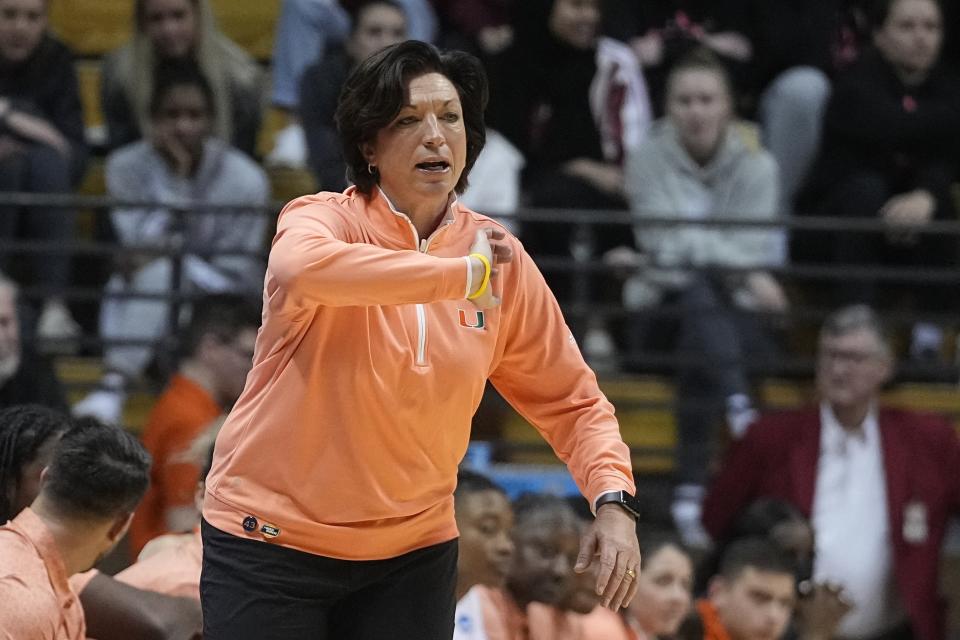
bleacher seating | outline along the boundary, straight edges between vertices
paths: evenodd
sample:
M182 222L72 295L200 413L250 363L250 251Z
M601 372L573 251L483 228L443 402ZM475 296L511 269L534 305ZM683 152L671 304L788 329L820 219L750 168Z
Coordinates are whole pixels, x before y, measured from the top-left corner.
M77 56L87 58L97 58L123 44L129 37L132 26L133 1L129 0L51 0L50 22L55 33L71 47ZM268 60L272 51L274 32L280 9L280 0L257 1L253 0L212 0L211 3L218 22L225 33L257 59L263 61Z
M674 389L668 378L656 376L647 376L642 378L601 380L602 388L616 408L623 438L631 448L635 471L644 474L659 474L671 472L673 466L673 449L677 440L672 407ZM926 412L936 412L949 416L960 432L960 395L955 384L912 383L898 385L883 395L884 403L897 407ZM555 462L555 456L546 446L541 435L519 415L512 412L504 425L503 436L508 445L515 445L515 453L511 457L513 461L536 464ZM763 382L760 391L761 402L767 409L790 409L813 401L814 391L811 383L774 379Z

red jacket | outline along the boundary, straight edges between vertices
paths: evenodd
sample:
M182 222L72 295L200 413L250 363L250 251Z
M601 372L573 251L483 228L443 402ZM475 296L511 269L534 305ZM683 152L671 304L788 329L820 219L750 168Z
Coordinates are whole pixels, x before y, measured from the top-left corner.
M938 573L941 549L948 518L960 510L960 439L944 418L894 409L881 409L878 418L884 461L896 584L917 638L924 640L942 640L945 636L945 603L938 593ZM703 522L710 534L718 538L724 536L742 510L758 498L767 497L784 500L796 506L807 518L811 517L820 447L820 416L816 407L765 416L750 428L744 438L733 446L711 486L704 505ZM928 533L923 542L909 542L903 538L904 509L907 504L917 502L926 505Z

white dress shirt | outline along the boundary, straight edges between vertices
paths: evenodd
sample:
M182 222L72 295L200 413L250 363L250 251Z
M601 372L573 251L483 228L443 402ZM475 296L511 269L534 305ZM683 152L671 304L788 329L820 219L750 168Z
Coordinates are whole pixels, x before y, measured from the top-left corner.
M888 630L904 620L905 616L894 582L884 463L875 406L871 409L860 428L848 430L841 426L830 407L821 404L821 440L812 515L816 551L814 573L815 581L828 581L842 585L846 596L853 604L853 608L841 621L836 635L845 638L866 638Z

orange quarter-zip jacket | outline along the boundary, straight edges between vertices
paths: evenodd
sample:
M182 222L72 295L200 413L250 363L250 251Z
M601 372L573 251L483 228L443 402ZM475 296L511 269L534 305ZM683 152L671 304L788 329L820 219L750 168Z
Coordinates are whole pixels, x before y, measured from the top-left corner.
M352 187L341 193L325 192L291 201L280 214L265 281L263 320L245 389L219 434L203 510L206 521L224 532L334 558L364 561L394 557L457 537L452 499L457 469L469 441L471 420L489 378L507 401L538 429L569 468L581 491L591 502L605 490L634 490L628 449L621 439L613 410L582 357L543 278L516 238L508 235L516 257L512 263L498 265L501 306L481 311L465 298L469 278L466 256L478 230L500 225L452 201L444 220L429 238L420 239L408 216L396 211L379 189L368 198Z

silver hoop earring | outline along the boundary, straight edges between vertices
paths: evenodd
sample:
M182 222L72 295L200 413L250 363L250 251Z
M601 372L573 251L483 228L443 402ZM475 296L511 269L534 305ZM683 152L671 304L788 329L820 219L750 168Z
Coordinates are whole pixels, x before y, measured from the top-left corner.
M367 167L369 175L375 175L376 169L375 165L372 165L372 163L368 163Z

